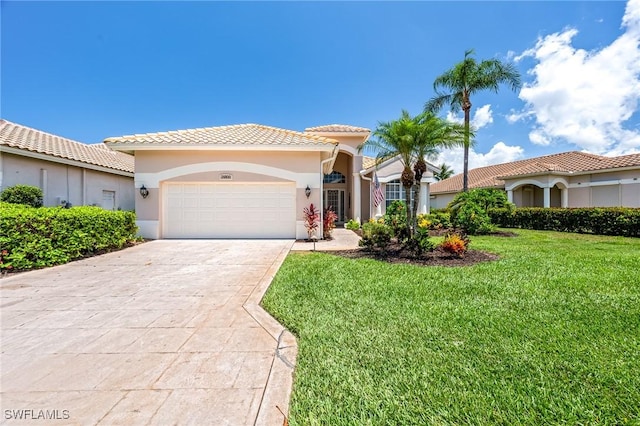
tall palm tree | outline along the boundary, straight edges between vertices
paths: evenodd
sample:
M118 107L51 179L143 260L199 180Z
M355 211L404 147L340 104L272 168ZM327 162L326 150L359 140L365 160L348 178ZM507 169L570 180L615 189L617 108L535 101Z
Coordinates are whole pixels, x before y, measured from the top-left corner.
M438 166L440 170L439 171L439 172L434 173L434 178L438 181L440 181L446 179L450 177L454 174L453 170L447 164L443 163Z
M445 105L449 105L453 113L462 110L464 114L465 137L464 148L463 192L468 191L468 161L470 141L470 112L472 105L470 97L479 91L490 90L497 93L500 84L506 84L515 92L521 85L521 77L514 65L510 63L504 63L494 59L477 62L472 56L474 52L472 49L465 52L464 60L455 65L436 78L433 85L436 95L425 104L425 110L435 112L440 110ZM440 91L448 88L448 92Z

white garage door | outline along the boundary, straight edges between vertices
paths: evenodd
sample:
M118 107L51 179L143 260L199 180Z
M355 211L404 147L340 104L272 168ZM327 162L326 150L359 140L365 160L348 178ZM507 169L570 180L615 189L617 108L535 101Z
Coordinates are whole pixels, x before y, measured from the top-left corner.
M270 183L250 184L228 183L168 183L163 185L163 238L295 238L296 216L295 183Z

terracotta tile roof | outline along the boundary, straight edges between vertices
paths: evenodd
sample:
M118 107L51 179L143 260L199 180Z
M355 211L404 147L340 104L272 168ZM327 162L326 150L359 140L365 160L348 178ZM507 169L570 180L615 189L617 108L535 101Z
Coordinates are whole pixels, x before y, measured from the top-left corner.
M267 126L255 124L232 125L142 134L129 135L104 139L105 144L114 147L121 145L148 146L178 145L193 146L239 146L243 145L252 146L329 146L339 144L335 140L319 136Z
M339 124L332 124L326 125L306 128L304 132L333 133L371 133L370 129L355 126Z
M375 157L363 156L363 169L369 169L375 166L377 158Z
M100 144L91 145L68 139L4 120L0 118L0 145L11 147L61 158L132 173L134 172L134 156L106 149Z
M640 167L640 154L633 154L615 157L608 157L575 151L571 151L507 163L477 168L469 170L469 188L503 187L505 182L502 178L513 178L521 176L549 173L578 173L627 167ZM462 174L458 174L449 178L431 185L431 194L462 191Z

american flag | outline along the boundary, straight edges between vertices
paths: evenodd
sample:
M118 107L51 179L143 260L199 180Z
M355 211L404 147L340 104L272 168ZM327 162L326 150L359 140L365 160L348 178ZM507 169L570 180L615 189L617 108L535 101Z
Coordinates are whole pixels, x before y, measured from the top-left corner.
M378 207L380 204L384 199L384 194L377 176L377 173L374 173L374 186L373 195L374 203L374 207Z

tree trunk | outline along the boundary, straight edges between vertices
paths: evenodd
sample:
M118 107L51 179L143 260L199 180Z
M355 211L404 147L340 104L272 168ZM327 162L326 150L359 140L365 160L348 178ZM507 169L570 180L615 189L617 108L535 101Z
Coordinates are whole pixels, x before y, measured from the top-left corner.
M411 236L414 235L417 228L417 211L419 206L420 196L420 183L414 183L412 187L413 194L412 217L412 232Z
M407 236L410 237L413 235L413 230L412 226L413 220L412 216L411 193L411 186L407 187L403 184L405 195L405 204L407 215L407 222L406 224Z
M468 192L468 161L469 157L470 137L470 115L471 103L467 100L464 104L464 124L465 128L464 141L464 148L463 181L463 192Z

